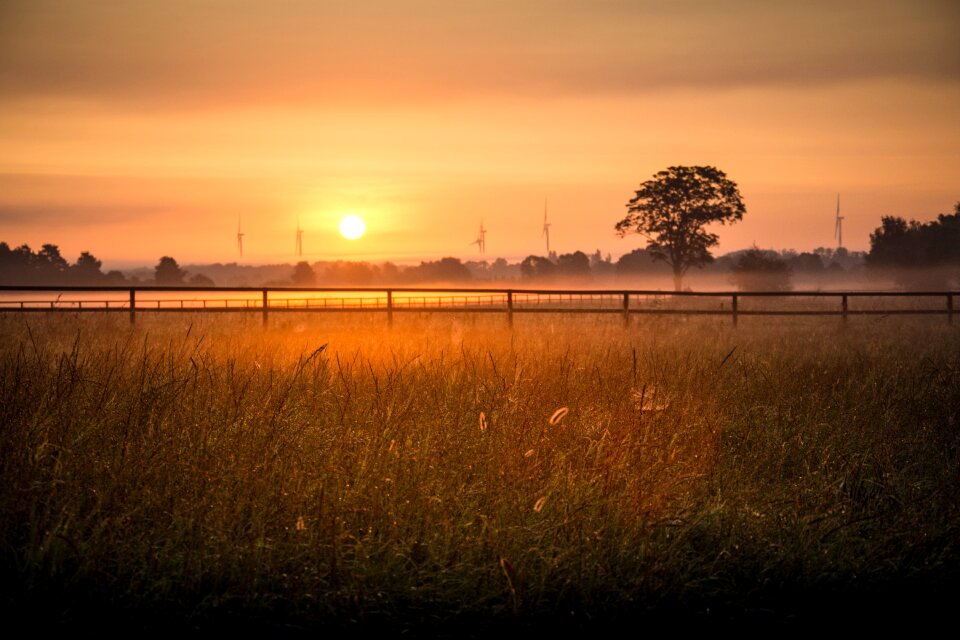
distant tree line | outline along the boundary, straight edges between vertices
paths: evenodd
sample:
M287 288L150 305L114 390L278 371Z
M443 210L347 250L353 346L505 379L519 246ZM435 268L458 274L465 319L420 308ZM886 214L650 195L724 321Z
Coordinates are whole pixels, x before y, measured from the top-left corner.
M762 250L755 247L740 254L731 267L731 280L740 290L789 291L792 287L791 282L792 268L789 263L774 252Z
M729 281L741 290L787 291L793 289L792 280L796 274L808 281L820 282L841 280L848 275L861 272L865 256L865 252L851 252L841 247L835 249L819 247L812 252L798 252L791 250L777 251L761 249L755 246L750 249L731 253L718 259L718 266L729 271Z
M154 279L153 284L160 286L176 286L185 285L201 287L212 287L216 285L211 278L199 273L193 275L188 278L188 272L182 269L174 258L167 256L162 256L154 270Z
M872 271L889 276L902 286L909 288L940 288L960 286L960 201L954 205L954 214L939 214L937 219L927 223L892 216L882 217L880 226L870 236L870 251L866 257L866 265Z
M188 273L179 267L175 259L165 256L160 259L154 270L154 279L146 282L136 278L127 278L120 270L102 271L102 262L86 250L71 264L63 257L57 245L45 244L35 253L26 243L13 249L5 242L0 242L0 285L49 285L118 286L130 284L145 285L151 284L173 286L181 285L202 286L215 286L213 280L201 274L196 274L188 278Z
M534 285L560 283L582 284L587 282L669 276L672 272L670 266L659 260L647 249L635 249L614 261L610 255L603 256L599 250L589 255L581 251L564 254L551 253L547 256L531 255L513 264L500 257L493 261L465 261L449 257L412 266L398 266L389 262L378 264L348 261L314 262L300 261L293 266L269 265L262 268L263 272L277 273L272 277L255 279L258 268L228 264L206 265L209 269L227 279L231 269L244 274L239 286L368 286L385 285L412 286L435 283L453 283L519 281ZM69 264L61 255L56 245L46 244L36 254L26 245L11 250L6 243L0 243L0 284L59 285L215 286L214 280L203 273L191 273L170 256L162 256L151 272L141 268L128 277L116 270L104 273L101 262L88 252L83 252L74 264ZM779 252L755 249L719 257L705 268L708 273L735 275L733 282L744 288L787 288L782 282L749 275L754 271L778 272L788 278L792 273L841 275L848 271L840 263L855 265L862 261L862 254L852 254L842 250L818 249L813 253ZM788 265L784 270L767 264L780 262ZM278 278L285 268L288 275Z
M743 290L790 290L794 276L816 281L836 279L867 269L865 273L891 280L903 287L940 289L960 286L960 201L952 214L940 214L935 221L924 223L893 216L882 217L880 226L870 236L870 252L852 252L842 248L818 248L811 252L775 251L754 247L697 263L705 272L725 276L731 284ZM530 255L515 264L500 258L493 261L466 261L448 257L411 266L346 261L298 262L285 278L242 283L251 286L338 286L413 285L437 283L465 284L474 281L520 281L532 284L571 283L677 276L677 266L664 259L662 245L631 250L614 262L609 254L602 256L599 250L590 255L578 250L568 254ZM27 244L11 249L7 242L0 242L0 284L43 285L169 285L215 286L214 280L200 272L191 274L169 256L162 256L153 270L153 276L128 277L115 269L104 274L101 261L85 250L72 265L61 254L57 245L45 244L35 253ZM222 274L251 267L208 265ZM280 273L291 266L273 265L264 268Z
M127 280L121 272L115 270L103 273L101 269L102 262L88 252L83 251L72 265L63 257L57 245L45 244L35 253L26 243L12 250L6 242L0 242L0 284L11 285L57 285L61 284L80 285L105 285L124 284Z
M797 272L809 275L839 275L862 260L869 275L891 280L902 288L936 290L960 287L960 202L956 202L953 214L939 214L935 220L926 223L895 216L881 217L881 224L870 236L870 252L856 254L841 248L834 250L820 248L811 253L802 253L765 251L755 248L727 256L734 258L730 268L732 282L744 290L786 290L790 288L791 275Z
M362 262L340 261L311 264L305 261L298 262L294 267L289 280L271 280L266 282L264 286L368 286L385 284L400 285L410 285L424 283L465 283L475 278L469 267L458 259L449 256L437 261L426 261L417 266L401 267L389 262L378 265Z

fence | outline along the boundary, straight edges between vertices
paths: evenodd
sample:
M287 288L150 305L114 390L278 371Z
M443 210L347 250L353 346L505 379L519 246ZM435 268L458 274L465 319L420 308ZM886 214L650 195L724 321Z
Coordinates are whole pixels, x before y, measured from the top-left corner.
M131 324L141 312L233 312L260 313L265 326L270 314L290 312L382 312L392 324L394 314L408 312L437 312L502 313L510 324L517 313L621 314L627 324L632 315L728 315L736 325L740 316L839 316L844 320L857 315L945 315L948 322L953 323L955 291L902 292L898 291L708 292L672 292L633 290L560 290L544 289L363 287L257 288L168 287L0 286L0 312L128 312Z

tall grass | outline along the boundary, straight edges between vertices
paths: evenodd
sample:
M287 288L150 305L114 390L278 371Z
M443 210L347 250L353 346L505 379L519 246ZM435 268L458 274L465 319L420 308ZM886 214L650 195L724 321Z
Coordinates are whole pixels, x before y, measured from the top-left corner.
M908 609L955 585L960 532L960 337L956 329L930 319L833 321L756 319L735 329L720 321L637 320L628 330L607 319L520 318L511 332L500 318L401 317L391 331L378 318L283 317L264 330L253 320L185 315L146 319L133 328L113 317L20 317L0 317L0 534L5 606L63 624L106 620L142 626L219 624L226 620L275 627L380 625L411 629L551 620L560 625L693 614L703 620L792 620L893 601Z

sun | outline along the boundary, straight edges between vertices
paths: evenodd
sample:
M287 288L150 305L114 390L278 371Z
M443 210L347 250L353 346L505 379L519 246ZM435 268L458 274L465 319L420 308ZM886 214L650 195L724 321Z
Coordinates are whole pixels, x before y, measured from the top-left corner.
M346 238L352 240L360 238L365 232L366 226L363 220L359 217L355 215L350 215L343 218L340 223L339 226L340 233Z

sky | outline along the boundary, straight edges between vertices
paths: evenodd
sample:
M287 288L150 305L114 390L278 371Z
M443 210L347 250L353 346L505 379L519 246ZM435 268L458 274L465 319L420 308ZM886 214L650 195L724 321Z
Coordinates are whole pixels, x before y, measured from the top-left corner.
M70 261L89 250L108 266L152 265L164 254L184 263L231 262L254 264L295 261L296 228L303 228L303 258L414 262L447 256L478 259L477 228L486 227L486 259L544 255L543 213L549 209L551 250L621 255L646 244L640 236L616 237L614 227L640 183L673 165L714 165L738 184L748 210L741 223L717 227L720 253L751 247L804 250L835 246L834 221L839 193L845 247L868 250L870 233L887 214L927 221L951 210L960 197L960 8L954 0L866 1L500 0L270 0L0 0L0 240L15 245L55 243ZM355 241L341 237L336 226L347 213L365 218L368 233ZM244 233L244 256L238 256L237 225Z

